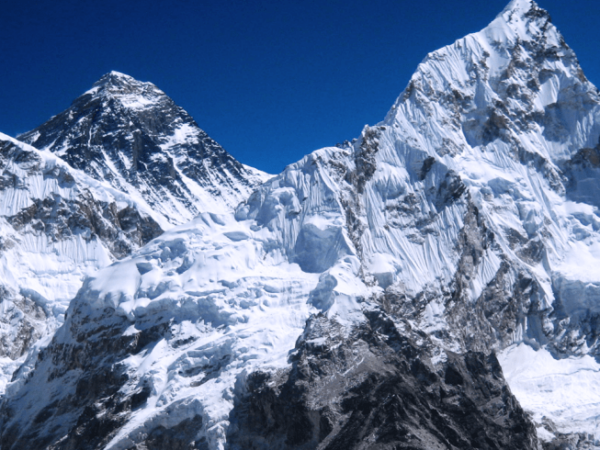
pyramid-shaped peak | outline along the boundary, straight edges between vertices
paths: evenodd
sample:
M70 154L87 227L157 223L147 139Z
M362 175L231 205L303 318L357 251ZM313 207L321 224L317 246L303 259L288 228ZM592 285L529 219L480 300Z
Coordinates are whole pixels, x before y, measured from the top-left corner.
M146 84L128 75L116 71L112 71L102 76L93 86L101 86L112 85L117 86Z
M113 70L102 76L100 80L98 81L104 81L106 82L111 81L134 82L139 82L129 75L116 71Z
M538 89L552 72L557 76L553 80L572 80L574 84L586 81L575 54L568 46L559 31L552 23L550 15L533 0L512 0L494 20L479 32L470 34L452 44L428 54L413 76L406 91L400 96L386 120L395 120L398 114L404 114L399 107L416 89L422 93L434 91L444 93L448 85L453 86L467 96L488 102L493 106L494 102L502 101L508 105L519 105L526 109L535 107L527 102L535 97ZM502 87L509 84L520 91L519 98L510 97L509 91ZM466 93L472 87L474 81L480 81L478 91ZM488 84L486 80L500 81L500 85ZM543 69L546 76L538 76Z
M547 11L539 7L537 3L533 0L512 0L507 6L486 29L482 30L482 34L484 34L496 45L501 42L508 48L512 48L519 42L545 43L546 47L561 47L565 46L564 41L558 30L552 25L551 16Z
M244 167L200 129L192 117L152 83L139 81L128 75L114 71L104 75L85 93L74 100L69 108L32 131L18 137L36 148L58 153L71 166L85 172L93 178L110 183L116 189L144 199L156 212L157 221L162 224L181 224L190 220L202 211L229 212L243 200L262 179L262 175Z
M111 96L118 96L124 94L151 95L153 96L157 94L164 95L155 85L149 82L142 82L126 74L116 71L111 71L101 77L98 81L94 83L91 89L84 94L89 94L93 95L98 94L107 94Z

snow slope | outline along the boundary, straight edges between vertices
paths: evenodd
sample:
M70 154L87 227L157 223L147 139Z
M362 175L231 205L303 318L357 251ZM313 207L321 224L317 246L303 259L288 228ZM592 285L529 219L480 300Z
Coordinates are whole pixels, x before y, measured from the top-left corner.
M50 335L62 322L69 303L79 289L84 278L129 253L161 233L161 229L150 217L150 207L72 168L50 152L42 152L0 133L0 225L1 229L0 272L0 393L4 392L5 385L31 345L39 339Z
M519 344L505 349L499 357L512 390L524 409L533 412L535 422L541 424L537 431L542 439L550 441L561 433L573 435L576 444L581 440L580 446L587 440L591 446L600 446L598 423L597 417L600 413L600 363L589 355L581 357L571 357L557 360L545 349L536 350L525 344ZM578 435L583 432L588 435L583 438Z

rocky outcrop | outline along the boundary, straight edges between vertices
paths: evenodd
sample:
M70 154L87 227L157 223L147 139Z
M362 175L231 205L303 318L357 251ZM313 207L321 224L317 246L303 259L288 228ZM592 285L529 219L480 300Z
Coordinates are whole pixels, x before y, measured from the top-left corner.
M424 449L537 449L537 439L535 429L504 381L501 368L494 354L468 352L462 355L447 353L445 361L434 365L428 354L427 345L419 345L399 333L393 321L382 312L373 311L366 314L366 321L347 337L340 333L340 326L321 315L311 318L291 357L291 369L276 374L257 372L250 374L246 382L246 393L238 398L231 414L228 441L230 449L281 450L286 449Z

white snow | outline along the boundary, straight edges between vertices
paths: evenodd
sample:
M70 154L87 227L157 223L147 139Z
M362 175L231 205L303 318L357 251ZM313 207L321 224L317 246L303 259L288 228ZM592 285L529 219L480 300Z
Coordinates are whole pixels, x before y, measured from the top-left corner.
M519 344L506 349L498 355L505 377L509 384L512 392L525 410L531 413L538 428L538 435L547 442L554 435L543 428L542 421L544 417L551 420L557 427L557 431L564 433L578 433L584 430L589 434L600 436L598 418L600 414L600 363L590 356L556 359L544 348L536 350L525 344ZM600 445L600 440L596 440L596 445Z
M232 215L203 214L188 224L174 228L142 249L133 257L108 267L87 281L77 298L101 310L106 306L116 308L116 313L128 318L132 323L126 334L136 334L137 323L158 315L175 318L170 341L162 340L148 352L129 357L124 362L135 375L134 380L144 380L153 390L147 406L136 412L106 448L124 449L156 423L174 422L195 414L203 415L206 435L215 449L222 447L237 380L254 370L275 371L288 366L287 359L310 314L322 310L349 330L362 316L359 298L370 296L370 290L356 278L360 265L354 256L344 257L324 275L303 272L297 264L287 262L280 249L274 248L275 232L257 229L252 221L237 222ZM224 358L227 362L218 376L203 383L206 372L202 371L190 378L180 375L185 369L214 364ZM191 344L176 348L171 343L190 337ZM124 389L136 389L137 384Z
M32 205L37 200L60 198L66 200L74 200L83 193L90 193L96 200L119 204L121 209L126 206L133 206L142 214L149 214L150 208L142 201L134 199L102 182L97 181L70 167L58 157L49 152L41 151L0 133L0 141L9 142L31 157L29 162L17 162L13 159L7 159L0 175L14 174L18 181L15 185L5 187L0 193L0 234L5 241L12 242L0 254L0 277L3 286L16 295L24 295L43 308L48 316L45 322L38 325L38 332L43 336L49 335L62 323L64 314L71 300L80 288L85 277L112 263L114 259L110 252L98 238L92 238L88 232L56 240L51 238L43 231L37 231L29 225L17 231L5 219L16 215ZM9 298L2 302L2 317L7 317L9 310L20 318L9 324L0 324L0 331L3 336L15 336L22 323L21 314ZM18 364L7 358L0 360L0 395L4 392L4 388ZM60 185L55 178L42 175L56 169L63 170L73 178L73 183Z

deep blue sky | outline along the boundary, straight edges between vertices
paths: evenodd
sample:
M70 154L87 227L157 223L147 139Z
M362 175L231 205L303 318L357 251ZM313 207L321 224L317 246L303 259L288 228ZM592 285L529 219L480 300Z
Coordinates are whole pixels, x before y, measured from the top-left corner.
M240 161L274 173L312 150L358 136L364 124L378 123L407 84L418 63L430 52L486 25L508 4L508 0L170 0L101 0L97 2L76 0L3 0L0 12L0 131L14 136L33 128L64 109L107 71L118 70L144 81L152 81L189 112L206 131ZM596 0L539 0L539 5L550 11L553 20L577 54L590 81L600 84L600 2Z

